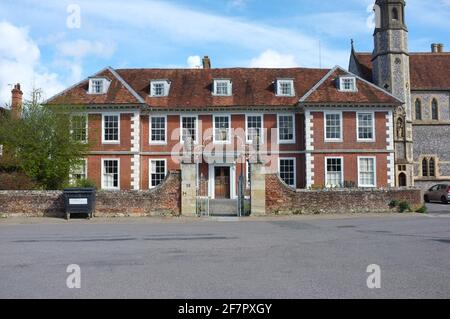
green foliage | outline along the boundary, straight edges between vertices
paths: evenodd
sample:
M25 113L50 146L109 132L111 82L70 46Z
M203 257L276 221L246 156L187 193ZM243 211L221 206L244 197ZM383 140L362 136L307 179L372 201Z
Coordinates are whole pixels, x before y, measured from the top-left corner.
M85 143L74 140L70 131L70 116L64 107L52 108L47 106L43 106L39 103L40 97L40 92L35 90L30 101L25 101L22 119L18 120L11 117L0 118L0 144L4 145L5 152L11 154L20 170L44 189L49 190L60 189L67 185L71 168L76 166L90 147Z
M392 200L389 204L390 209L391 208L394 208L399 206L399 201L395 200Z
M73 187L80 188L93 188L97 189L97 188L96 184L92 181L88 179L78 179L80 180L76 180L72 185Z
M426 214L428 212L428 208L425 206L423 206L416 210L417 213L422 214Z
M399 210L400 213L409 212L412 210L409 203L405 201L401 201L403 202L400 202L398 206Z

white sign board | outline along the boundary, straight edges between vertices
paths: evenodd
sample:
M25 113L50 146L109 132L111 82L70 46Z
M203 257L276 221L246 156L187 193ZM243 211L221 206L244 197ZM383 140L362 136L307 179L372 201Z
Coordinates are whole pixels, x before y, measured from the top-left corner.
M69 205L87 205L88 203L88 199L86 198L78 198L76 199L69 199Z

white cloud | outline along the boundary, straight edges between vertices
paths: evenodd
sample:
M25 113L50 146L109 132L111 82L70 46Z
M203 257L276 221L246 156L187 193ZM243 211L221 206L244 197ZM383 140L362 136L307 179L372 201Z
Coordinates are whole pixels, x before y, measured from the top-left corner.
M0 23L0 62L0 106L10 102L11 96L11 89L10 84L21 83L25 96L23 97L28 98L33 87L44 89L44 97L48 97L62 90L64 87L60 81L57 74L49 72L41 63L41 56L40 49L30 36L27 28L17 27L4 21Z
M110 58L114 53L116 49L114 43L105 43L98 41L91 41L80 39L79 40L62 42L56 46L60 54L67 57L71 57L77 59L82 59L86 57L91 57Z
M298 65L295 56L291 54L282 54L276 51L272 50L266 50L257 57L252 59L250 62L250 67L272 68L276 68L297 67Z
M187 64L189 68L198 68L202 66L202 61L200 56L189 56L187 60Z

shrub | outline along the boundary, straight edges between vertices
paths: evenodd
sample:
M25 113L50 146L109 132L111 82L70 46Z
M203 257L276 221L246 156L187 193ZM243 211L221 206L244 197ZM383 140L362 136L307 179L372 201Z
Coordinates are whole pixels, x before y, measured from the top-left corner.
M429 209L425 206L423 206L416 210L417 213L422 214L426 214L428 210Z
M394 208L399 206L399 202L397 200L393 200L389 203L389 207L392 208Z
M0 173L0 190L31 190L39 188L37 184L29 177L25 174L20 172L12 172L10 173Z
M408 202L404 201L403 201L401 202L400 202L398 206L399 208L399 212L401 213L408 212L406 211L410 212L411 210L410 204Z
M79 179L81 180L77 180L75 184L75 187L82 188L93 188L97 189L97 187L95 183L88 179Z

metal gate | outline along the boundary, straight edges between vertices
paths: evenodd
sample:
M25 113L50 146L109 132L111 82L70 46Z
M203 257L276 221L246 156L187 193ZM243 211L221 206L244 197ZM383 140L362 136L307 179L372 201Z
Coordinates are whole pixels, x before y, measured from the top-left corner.
M197 209L197 215L200 217L209 217L210 215L210 200L208 188L208 179L202 174L200 174L200 176L198 180L197 191L196 201L198 202L196 203Z

